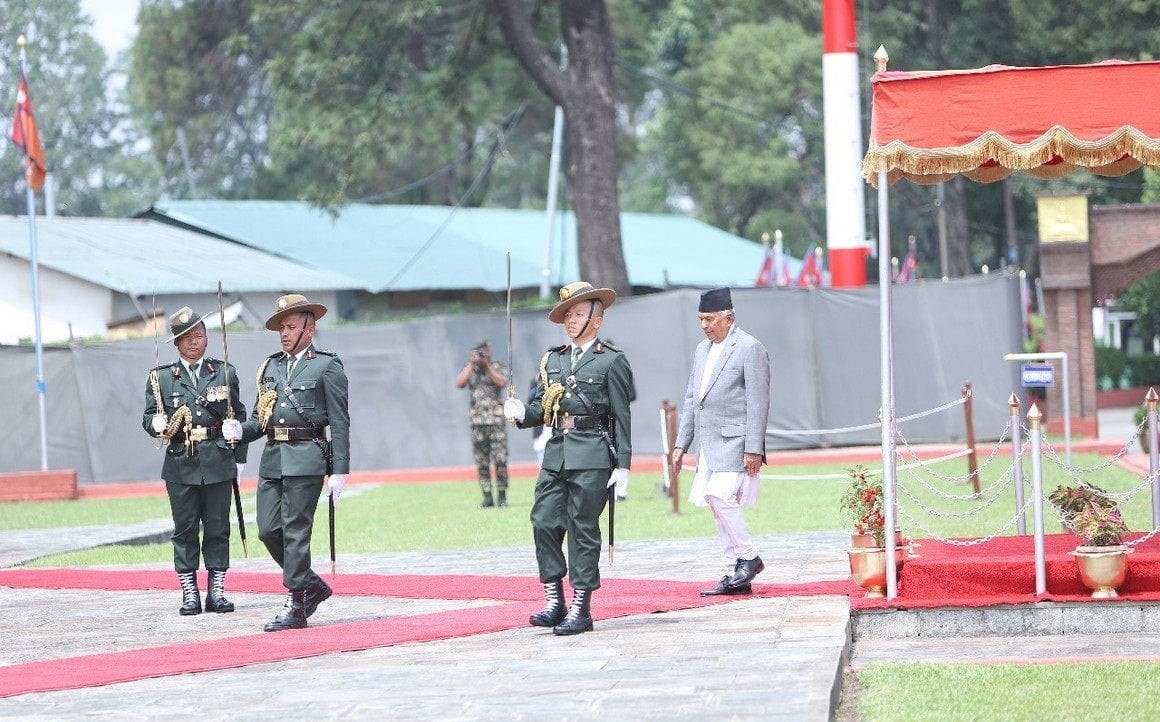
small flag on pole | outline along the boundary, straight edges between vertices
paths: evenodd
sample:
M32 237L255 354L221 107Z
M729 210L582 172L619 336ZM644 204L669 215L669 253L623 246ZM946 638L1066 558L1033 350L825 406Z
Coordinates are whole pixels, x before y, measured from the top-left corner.
M46 161L36 125L31 99L26 78L22 69L18 91L16 108L10 137L17 146L24 150L28 181L33 191L39 191L43 185L46 173Z
M764 259L754 284L757 287L768 287L774 284L774 255L772 249L767 248L765 254Z
M817 248L816 243L811 243L803 258L803 264L794 285L801 287L804 286L821 286L822 280L821 255L821 250Z

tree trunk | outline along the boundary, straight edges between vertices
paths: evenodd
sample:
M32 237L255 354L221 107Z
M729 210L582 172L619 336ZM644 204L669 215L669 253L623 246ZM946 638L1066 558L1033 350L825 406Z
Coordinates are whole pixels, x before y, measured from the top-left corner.
M577 221L577 239L579 267L583 279L594 285L613 288L619 295L631 295L631 290L623 253L619 219L616 99L613 77L613 37L605 0L560 0L561 30L568 53L569 67L562 71L535 34L527 18L521 0L493 0L502 33L523 67L547 95L564 109L570 164L568 170L572 183L572 199Z

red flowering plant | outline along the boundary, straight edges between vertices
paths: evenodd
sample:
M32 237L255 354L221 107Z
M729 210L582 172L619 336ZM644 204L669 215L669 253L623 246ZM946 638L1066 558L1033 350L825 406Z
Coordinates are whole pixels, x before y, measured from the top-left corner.
M875 547L885 548L885 519L883 509L883 495L882 478L879 474L872 476L863 465L857 465L847 471L853 481L842 497L840 508L846 511L853 523L855 533L868 535L873 538Z

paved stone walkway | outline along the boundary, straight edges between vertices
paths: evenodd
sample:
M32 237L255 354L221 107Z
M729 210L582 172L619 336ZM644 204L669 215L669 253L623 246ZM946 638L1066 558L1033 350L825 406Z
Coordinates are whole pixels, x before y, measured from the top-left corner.
M847 645L848 601L842 596L743 599L714 607L600 620L600 592L594 599L595 632L561 639L544 630L530 627L501 632L88 688L0 699L0 719L41 720L168 720L179 715L226 721L301 718L336 720L701 720L707 717L736 720L828 720L834 703ZM180 596L174 591L101 592L0 589L0 665L254 633L279 609L281 595L231 593L237 613L180 618L176 611ZM488 573L521 576L536 587L532 547L510 549L339 557L339 585L342 573L449 574ZM705 581L707 587L726 570L713 538L655 542L620 542L615 565L603 567L605 577ZM846 534L807 534L759 538L767 568L759 582L804 582L846 578ZM334 596L311 619L312 625L431 612L487 603ZM276 571L269 559L234 560L233 570ZM0 548L6 548L27 532L0 533Z

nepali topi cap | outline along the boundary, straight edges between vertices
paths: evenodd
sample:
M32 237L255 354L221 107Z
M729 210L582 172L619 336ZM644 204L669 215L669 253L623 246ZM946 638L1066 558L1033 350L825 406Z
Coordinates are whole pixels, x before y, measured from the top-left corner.
M705 313L725 311L733 309L730 289L727 287L723 287L710 290L703 293L700 298L700 302L698 312Z

